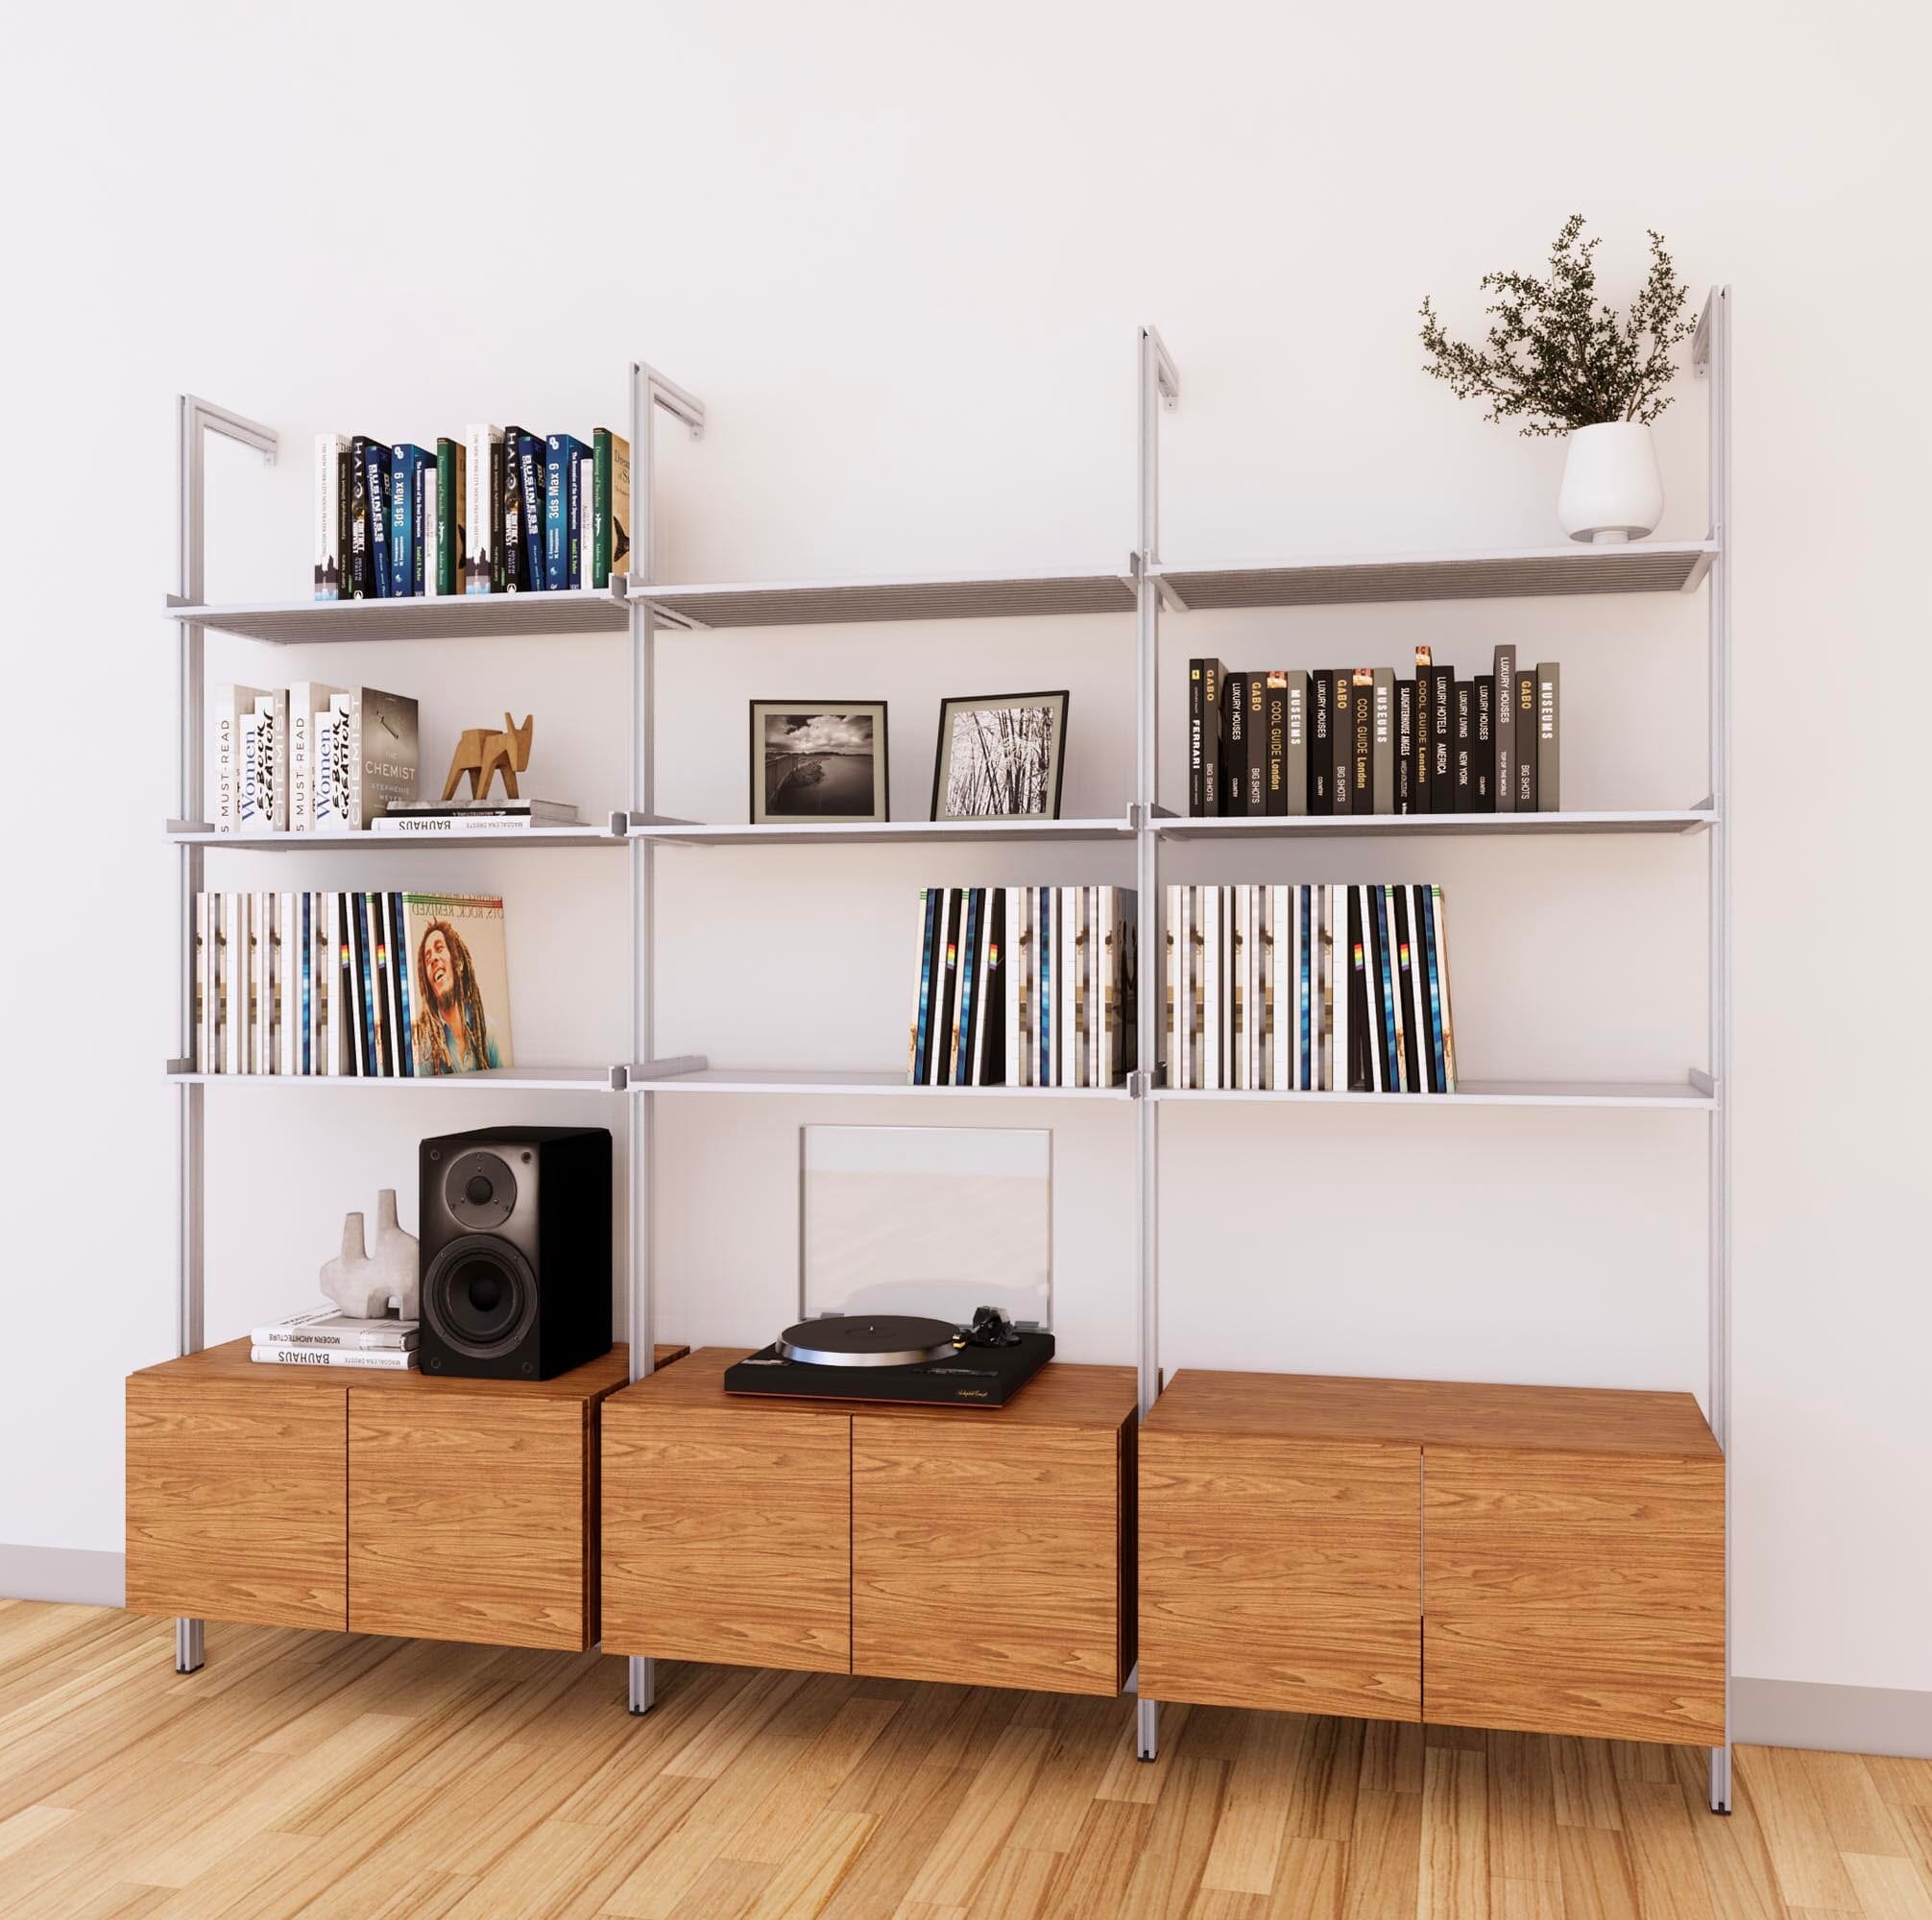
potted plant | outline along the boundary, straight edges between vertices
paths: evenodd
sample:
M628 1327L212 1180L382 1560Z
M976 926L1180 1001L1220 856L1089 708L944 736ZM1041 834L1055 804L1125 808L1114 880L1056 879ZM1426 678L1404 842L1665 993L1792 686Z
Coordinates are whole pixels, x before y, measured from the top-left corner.
M1485 346L1478 348L1449 338L1427 297L1420 309L1427 373L1448 382L1459 397L1486 399L1490 422L1521 418L1524 436L1567 435L1568 450L1557 515L1567 535L1580 541L1612 544L1650 534L1662 516L1663 492L1650 427L1671 401L1666 390L1675 372L1673 349L1695 330L1685 314L1687 295L1660 234L1650 231L1651 268L1626 317L1598 297L1593 256L1600 239L1582 239L1583 218L1572 215L1552 247L1547 279L1508 271L1486 274L1480 287L1495 296Z

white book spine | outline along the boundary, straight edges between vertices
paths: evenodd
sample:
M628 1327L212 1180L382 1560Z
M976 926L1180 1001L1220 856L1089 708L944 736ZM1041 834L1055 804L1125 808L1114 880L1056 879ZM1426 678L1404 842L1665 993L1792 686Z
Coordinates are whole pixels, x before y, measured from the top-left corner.
M269 831L285 832L290 826L289 702L287 688L278 688L267 695L270 727L265 762L267 780L264 810L266 827Z
M254 1043L254 1070L261 1075L275 1072L276 952L275 948L274 894L258 889L252 897L252 927L256 972L255 994L255 1023Z
M338 461L349 453L350 443L346 437L325 432L315 437L315 468L316 527L314 598L327 601L341 597L342 548L338 477Z
M197 892L194 902L195 991L192 1069L204 1073L212 1070L212 1053L208 1042L208 1014L210 996L210 943L206 893Z
M1453 1094L1458 1089L1444 899L1441 887L1433 885L1429 888L1436 934L1445 1074L1445 1091Z
M1331 888L1334 933L1333 942L1334 963L1333 996L1335 1029L1334 1079L1336 1091L1344 1092L1351 1090L1351 1017L1353 954L1349 938L1348 887L1338 883Z
M491 554L501 536L496 533L499 504L491 498L492 449L502 442L501 428L480 423L465 429L465 537L468 549L459 562L460 588L467 592L489 593L492 589Z
M1193 1030L1194 986L1193 948L1194 932L1194 887L1186 886L1177 889L1178 907L1175 1018L1177 1057L1170 1060L1168 1071L1169 1085L1188 1089L1194 1088L1195 1051Z
M1057 1084L1067 1088L1078 1087L1078 981L1079 970L1078 888L1061 885L1054 891L1059 924L1060 949L1065 961L1059 972L1056 1015L1059 1039Z
M1270 1044L1268 1085L1274 1092L1292 1089L1293 1018L1289 989L1291 957L1293 950L1294 921L1290 901L1291 888L1273 885L1269 890L1269 1041Z
M240 895L230 890L220 895L222 939L220 996L221 1045L221 1071L231 1074L245 1071L246 976L245 954L245 919L240 910Z
M251 1357L255 1362L284 1365L399 1371L416 1369L417 1362L414 1351L395 1352L359 1351L252 1344Z
M325 1072L330 1076L341 1076L349 1069L344 1054L348 1001L341 983L340 946L343 934L339 894L331 891L325 896L324 928L325 949Z
M249 690L229 683L215 685L210 700L210 744L215 784L215 830L219 835L237 832L237 786L236 781L237 730L244 702L249 696Z
M423 489L423 593L425 598L438 595L438 553L441 514L439 479L439 464L432 458L422 470L420 483Z
M592 586L594 521L594 462L588 452L579 463L578 497L577 504L578 525L576 547L576 564L569 584L573 587Z
M1219 990L1220 948L1220 886L1211 884L1200 888L1202 910L1202 1034L1203 1040L1202 1085L1204 1090L1216 1090L1221 1087L1220 1046L1220 995Z
M372 832L420 836L517 833L574 825L582 823L535 821L528 814L461 816L379 814L370 824Z

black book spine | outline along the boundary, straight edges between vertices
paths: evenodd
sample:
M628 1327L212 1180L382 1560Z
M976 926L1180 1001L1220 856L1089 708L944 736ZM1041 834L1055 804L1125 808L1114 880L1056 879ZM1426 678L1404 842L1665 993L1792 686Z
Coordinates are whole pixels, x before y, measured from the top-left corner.
M1375 811L1373 788L1374 689L1372 669L1358 669L1351 675L1351 751L1350 756L1351 813L1366 815Z
M1202 813L1207 816L1219 816L1223 810L1221 789L1221 698L1225 670L1219 660L1205 660L1202 663L1201 700L1202 704Z
M1403 1062L1407 1092L1421 1092L1427 1089L1421 1067L1422 1041L1418 1028L1417 1001L1413 990L1414 943L1410 911L1410 891L1407 885L1396 885L1388 890L1396 948L1396 987L1402 1018Z
M1558 662L1539 662L1536 667L1536 744L1538 763L1538 811L1561 811L1560 774L1560 668Z
M339 597L353 597L356 592L351 580L350 546L352 525L353 461L350 453L338 453L335 460L339 540L338 563L341 569L338 589Z
M1386 1092L1393 1090L1392 1068L1389 1041L1391 1011L1386 1001L1385 983L1389 957L1384 939L1379 886L1365 884L1357 890L1362 900L1364 933L1364 950L1367 977L1366 996L1370 1031L1370 1078L1375 1091Z
M1247 773L1247 676L1240 671L1227 674L1224 684L1223 774L1222 783L1223 801L1220 811L1227 816L1241 816L1246 812Z
M1432 812L1444 813L1456 811L1454 769L1454 671L1448 666L1430 667L1430 739L1431 743L1430 804Z
M505 429L504 445L503 488L500 496L502 519L501 538L504 562L504 588L510 593L524 590L527 579L524 552L521 466L517 449L524 436L520 428L510 426Z
M1310 808L1309 699L1311 679L1306 671L1296 669L1284 675L1286 690L1286 813L1304 817Z
M1251 817L1264 816L1268 810L1268 784L1267 675L1257 672L1246 676L1246 721L1245 733L1247 745L1245 794L1245 813Z
M1535 737L1536 683L1534 670L1519 667L1514 674L1514 712L1517 746L1514 779L1515 788L1515 811L1536 811L1538 799L1538 759Z
M1332 694L1331 712L1332 759L1331 787L1334 812L1339 815L1353 813L1353 765L1354 729L1351 670L1341 667L1331 672Z
M1189 817L1198 818L1204 815L1202 778L1203 769L1202 707L1204 660L1194 658L1189 664Z
M1333 812L1332 675L1328 670L1316 669L1310 675L1309 745L1309 811L1311 815L1328 815Z
M489 489L487 496L495 523L489 538L489 549L491 564L491 591L500 593L507 591L508 572L502 534L508 478L507 464L502 438L493 437L489 449Z
M1516 807L1518 735L1515 697L1515 649L1506 642L1495 649L1493 678L1495 711L1495 778L1493 783L1496 811L1513 811Z
M365 437L358 435L351 439L349 518L345 522L345 532L350 559L350 579L349 597L359 599L374 596L373 564L369 542L368 494Z
M1006 887L990 889L991 932L988 949L989 968L985 990L987 995L978 1081L981 1086L1002 1086L1005 1084L1005 969L1010 963L1006 938Z
M1348 994L1349 1059L1346 1069L1350 1091L1373 1092L1373 1078L1369 1056L1370 1036L1366 968L1367 944L1362 910L1362 887L1348 884L1340 889L1345 900L1346 954L1346 990Z
M1271 816L1285 816L1289 810L1287 765L1289 723L1288 709L1289 704L1288 676L1284 671L1267 673L1265 684L1266 698L1265 731L1266 760L1265 812Z
M1416 804L1416 769L1414 717L1415 683L1406 679L1395 684L1395 809L1398 814L1410 814L1420 810Z
M1497 810L1496 783L1495 683L1493 676L1477 676L1474 681L1474 769L1475 811L1493 812Z
M1474 762L1473 687L1471 681L1458 680L1453 684L1453 749L1452 771L1455 798L1455 810L1460 813L1475 811Z
M1404 899L1410 922L1411 963L1416 976L1413 1002L1419 1012L1420 1023L1415 1042L1421 1060L1421 1077L1412 1083L1420 1091L1442 1092L1435 1064L1435 1013L1430 994L1425 917L1422 902L1428 889L1420 885L1409 885L1398 890Z

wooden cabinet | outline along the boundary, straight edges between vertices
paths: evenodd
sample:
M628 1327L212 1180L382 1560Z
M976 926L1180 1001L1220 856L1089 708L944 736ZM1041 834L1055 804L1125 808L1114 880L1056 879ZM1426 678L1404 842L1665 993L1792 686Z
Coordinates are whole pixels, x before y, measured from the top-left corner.
M935 1407L727 1396L720 1377L744 1350L702 1349L675 1369L614 1395L603 1409L603 1644L610 1652L1113 1695L1133 1661L1131 1509L1135 1398L1131 1370L1051 1364L1006 1408Z
M1140 1687L1147 1697L1682 1743L1722 1741L1724 1684L1724 1460L1690 1395L1192 1372L1177 1375L1141 1432Z
M142 1371L128 1380L127 1603L133 1611L213 1620L558 1648L588 1648L597 1638L595 1569L597 1424L600 1403L628 1378L625 1348L548 1382L426 1379L419 1374L258 1365L242 1340ZM659 1349L660 1365L685 1350Z

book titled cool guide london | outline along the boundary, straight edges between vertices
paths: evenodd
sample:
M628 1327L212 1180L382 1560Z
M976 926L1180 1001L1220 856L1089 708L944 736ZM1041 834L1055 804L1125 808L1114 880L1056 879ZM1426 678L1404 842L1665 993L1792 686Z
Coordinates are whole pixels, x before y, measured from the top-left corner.
M195 1070L203 1073L413 1078L488 1070L514 1065L502 900L496 897L456 894L334 892L229 892L197 894L195 909Z
M1104 1089L1122 1084L1136 1065L1137 913L1134 892L1110 886L1020 887L929 887L919 895L917 964L908 1029L908 1080L917 1085Z
M1166 895L1164 1014L1166 1085L1176 1090L1298 1092L1454 1093L1457 1083L1446 906L1440 887L1416 883L1172 886Z
M434 597L461 593L601 588L629 563L630 451L625 439L600 427L589 439L477 424L422 444L327 431L315 437L314 599Z
M1188 666L1189 813L1195 818L1560 810L1561 669L1553 661L1524 670L1511 644L1495 648L1492 672L1461 677L1418 646L1413 676L1386 667L1248 671L1227 668L1220 660L1195 659Z

